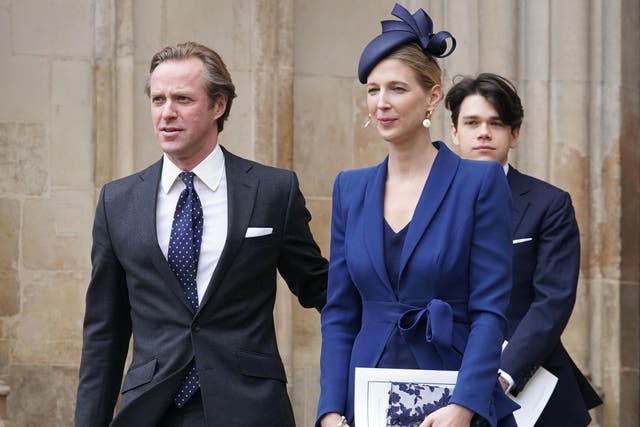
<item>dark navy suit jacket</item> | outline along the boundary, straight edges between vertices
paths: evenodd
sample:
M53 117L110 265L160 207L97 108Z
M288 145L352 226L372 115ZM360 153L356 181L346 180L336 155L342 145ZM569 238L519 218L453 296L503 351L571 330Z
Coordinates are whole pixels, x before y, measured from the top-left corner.
M462 160L441 142L435 144L439 150L409 226L401 256L398 295L394 292L385 268L383 234L383 203L388 161L373 167L339 173L335 182L333 196L331 250L327 304L322 312L321 393L317 418L329 412L344 413L351 422L353 414L354 367L376 367L391 334L399 328L421 369L459 370L458 381L450 401L467 407L487 420L491 426L496 426L499 419L509 420L516 405L504 394L497 383L501 345L506 333L505 313L511 286L511 208L509 190L503 171L498 163Z
M511 375L516 384L513 391L516 395L524 386L539 366L543 366L558 377L558 384L537 425L542 426L586 426L590 420L588 409L600 404L601 400L571 359L562 344L560 338L574 307L580 264L580 251L579 232L569 194L545 182L523 174L510 166L507 176L512 195L513 211L513 287L507 313L509 342L502 355L501 369Z
M193 313L182 289L160 249L156 232L156 198L162 165L162 160L137 174L104 185L99 199L93 231L92 276L87 293L83 345L76 413L76 427L153 427L171 404L189 363L194 358L198 369L202 399L208 426L295 426L295 421L287 392L285 372L276 343L273 313L278 270L303 306L321 308L325 301L327 265L312 237L309 227L310 216L293 172L269 167L234 156L224 150L228 197L228 226L227 239L218 264L197 312ZM264 236L244 238L248 227L272 227L273 233ZM121 387L123 369L131 336L133 340L132 360ZM122 402L121 409L112 421L119 390Z

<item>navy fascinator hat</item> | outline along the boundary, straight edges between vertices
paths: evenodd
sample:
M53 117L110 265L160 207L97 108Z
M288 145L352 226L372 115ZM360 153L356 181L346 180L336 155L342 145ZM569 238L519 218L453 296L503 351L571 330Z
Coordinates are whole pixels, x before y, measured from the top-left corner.
M365 48L361 55L358 67L358 73L359 81L364 84L371 70L384 58L401 46L410 43L417 43L426 55L433 57L442 58L449 56L456 49L456 41L452 34L447 31L443 31L433 34L433 21L423 9L419 9L412 15L402 6L396 3L391 13L401 21L389 20L381 21L382 33L372 40ZM450 37L451 45L447 47L447 41Z

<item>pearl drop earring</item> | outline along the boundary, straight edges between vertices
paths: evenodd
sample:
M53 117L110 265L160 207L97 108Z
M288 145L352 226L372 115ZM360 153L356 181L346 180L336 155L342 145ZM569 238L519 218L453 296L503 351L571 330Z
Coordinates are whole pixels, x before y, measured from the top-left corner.
M426 117L423 121L422 123L423 127L428 128L431 126L431 122L430 118L431 118L433 112L430 109L427 113Z
M367 128L370 124L372 120L371 116L369 113L367 120L364 122L363 127L363 128Z

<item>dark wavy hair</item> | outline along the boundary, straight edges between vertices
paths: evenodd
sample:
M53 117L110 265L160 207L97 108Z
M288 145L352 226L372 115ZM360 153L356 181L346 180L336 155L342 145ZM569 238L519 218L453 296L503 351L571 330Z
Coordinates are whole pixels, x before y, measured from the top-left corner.
M510 81L503 77L496 74L488 73L481 73L475 77L465 76L454 76L454 85L448 92L445 98L445 107L451 111L451 119L454 126L457 129L460 107L465 98L471 95L477 94L483 97L496 109L501 121L513 131L520 128L524 116L524 112L520 98L515 87Z
M205 87L209 100L209 106L212 108L220 97L226 97L226 107L224 112L217 120L218 132L222 132L223 128L224 122L229 116L233 98L236 98L235 88L230 75L223 61L218 53L203 45L193 42L186 42L173 46L169 46L156 53L152 58L145 88L145 92L149 97L150 93L150 86L149 81L151 75L157 66L163 62L171 60L181 60L194 57L200 59L204 66L204 73L203 75Z

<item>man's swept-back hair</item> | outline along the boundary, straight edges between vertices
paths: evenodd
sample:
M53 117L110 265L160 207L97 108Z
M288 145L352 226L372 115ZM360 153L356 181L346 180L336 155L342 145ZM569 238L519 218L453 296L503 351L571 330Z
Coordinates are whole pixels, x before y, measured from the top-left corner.
M458 122L458 118L461 105L466 97L477 94L486 99L496 110L501 121L513 131L520 128L524 116L524 112L520 98L515 87L509 80L496 74L490 73L482 73L475 77L465 76L466 77L458 76L454 77L454 85L448 92L445 98L445 107L451 111L451 119L454 126L457 130Z
M210 107L213 107L220 97L226 98L226 107L224 113L217 120L218 133L222 131L224 122L229 116L233 98L236 98L235 88L230 75L221 57L213 50L203 45L193 42L186 42L172 46L167 46L155 54L152 58L145 88L145 92L149 97L150 93L150 76L159 64L166 61L175 60L182 60L192 58L197 58L201 60L204 66L204 71L203 76L205 88L208 95Z

